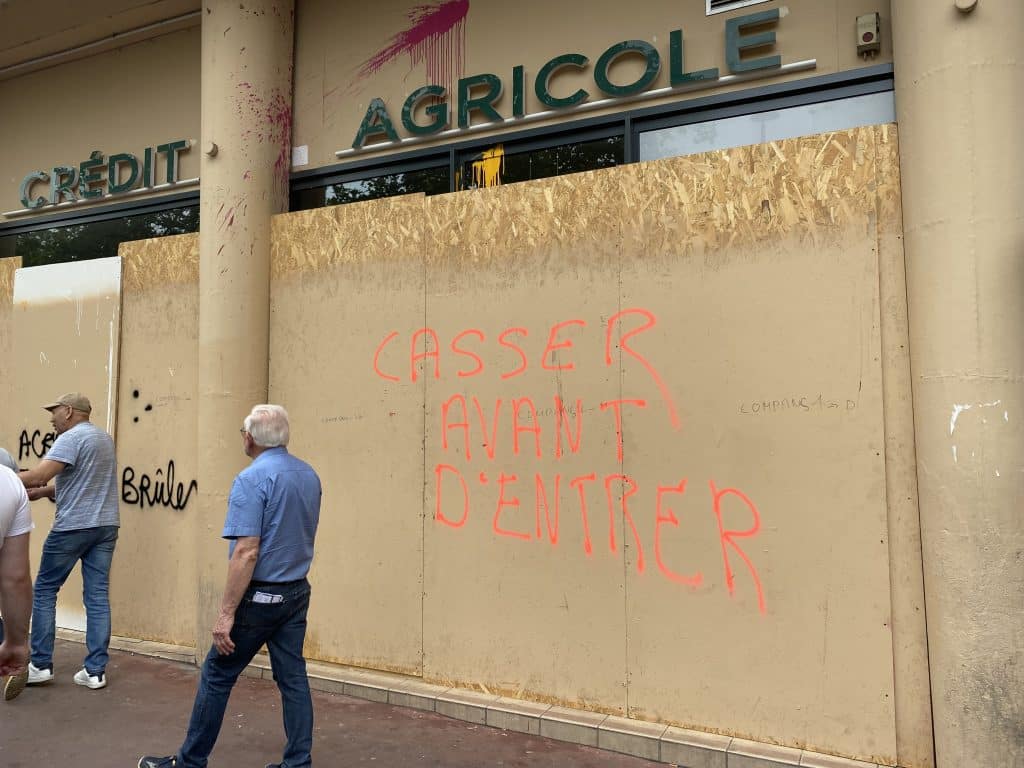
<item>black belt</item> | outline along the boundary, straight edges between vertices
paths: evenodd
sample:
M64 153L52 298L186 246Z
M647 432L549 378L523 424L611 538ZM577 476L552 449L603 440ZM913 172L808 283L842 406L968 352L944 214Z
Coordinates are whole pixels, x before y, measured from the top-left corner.
M305 582L305 578L284 582L260 581L254 580L250 581L249 586L258 588L263 587L268 587L285 588L299 585Z

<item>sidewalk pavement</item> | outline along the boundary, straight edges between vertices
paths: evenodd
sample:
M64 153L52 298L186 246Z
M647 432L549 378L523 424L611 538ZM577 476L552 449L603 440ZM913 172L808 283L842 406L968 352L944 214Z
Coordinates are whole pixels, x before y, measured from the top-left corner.
M69 765L79 768L135 768L141 754L174 754L183 738L196 688L198 671L193 665L111 650L107 688L94 691L73 684L71 677L80 667L84 649L80 644L58 639L54 661L55 679L50 685L28 687L15 701L0 704L0 766L7 768L34 768ZM454 719L439 714L313 690L315 721L313 758L318 768L343 768L347 766L469 768L489 766L515 768L665 768L667 764ZM210 768L258 768L280 759L284 740L278 691L272 680L241 677L232 693L220 738L210 760Z

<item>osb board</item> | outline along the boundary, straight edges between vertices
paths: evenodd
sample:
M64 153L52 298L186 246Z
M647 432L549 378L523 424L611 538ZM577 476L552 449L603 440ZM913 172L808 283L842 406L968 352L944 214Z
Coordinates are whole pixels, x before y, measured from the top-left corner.
M194 643L196 550L198 504L196 442L197 438L198 270L198 235L187 235L125 243L120 246L123 274L121 372L119 385L117 446L122 483L121 534L123 544L113 562L112 579L117 585L111 596L114 634L181 645ZM152 580L135 577L140 572L160 573L158 611L154 609Z
M617 365L605 362L606 325L619 308L620 219L591 201L615 199L619 190L613 174L570 177L428 199L425 226L436 247L426 251L426 327L437 335L437 371L431 359L422 364L426 384L426 526L424 538L424 677L478 688L616 713L626 712L623 551L609 552L609 518L605 482L619 473L613 411L600 407L621 397Z
M650 407L631 412L626 431L626 473L636 481L637 530L646 558L641 572L638 546L626 572L631 714L866 759L896 760L881 365L877 207L876 129L860 129L624 168L622 305L644 307L656 317L665 339L647 338L651 364L663 380L681 415L677 431L669 424L670 404L646 370L626 359L625 378ZM666 493L658 509L656 490L686 483L684 493Z
M20 257L0 259L0 360L11 361L13 352L13 338L12 317L14 278L15 272L20 266ZM16 417L9 409L1 409L0 414L0 447L6 448L17 461L20 447L19 437L20 429L15 429ZM0 397L4 403L10 403L16 381L15 371L11 365L5 365L0 372Z
M82 262L72 262L19 269L15 274L13 321L14 342L10 368L17 378L9 406L16 419L15 427L33 447L29 456L20 460L23 467L34 467L46 453L41 440L51 431L50 416L41 406L63 393L76 390L89 396L93 407L91 421L113 435L116 411L118 350L120 331L121 271L119 257ZM83 630L85 617L81 599L81 583L76 571L70 578L58 597L57 620L59 626ZM32 505L37 534L33 538L32 562L37 568L42 543L53 522L53 503L43 500ZM112 596L118 587L112 585Z
M423 243L418 240L422 197L373 201L275 217L273 227L270 353L270 399L287 407L292 421L290 451L310 462L322 476L325 491L310 581L314 588L306 651L311 658L416 674L421 673L422 587L423 384L381 378L373 369L408 371L407 329L423 325ZM403 339L384 345L391 333L401 331Z
M275 225L272 392L292 409L304 451L324 468L327 515L314 579L335 598L310 622L313 654L386 668L409 666L393 649L395 630L415 631L414 604L387 590L385 575L408 591L421 557L423 677L864 757L895 755L880 360L875 145L882 127L455 195L281 217ZM578 453L573 413L556 432L555 395L581 411ZM536 444L528 416L512 416L529 399L539 412ZM560 475L558 544L552 542L555 475ZM587 505L590 549L583 527L581 488ZM293 347L313 327L317 343ZM757 508L760 528L745 537ZM622 419L620 459L616 407Z

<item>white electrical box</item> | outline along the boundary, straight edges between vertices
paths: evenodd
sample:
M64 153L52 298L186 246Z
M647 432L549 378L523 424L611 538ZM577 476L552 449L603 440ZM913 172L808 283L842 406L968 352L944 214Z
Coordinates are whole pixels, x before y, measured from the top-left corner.
M876 12L859 16L856 21L857 41L857 50L858 54L865 56L879 52L881 47L880 34L880 14Z

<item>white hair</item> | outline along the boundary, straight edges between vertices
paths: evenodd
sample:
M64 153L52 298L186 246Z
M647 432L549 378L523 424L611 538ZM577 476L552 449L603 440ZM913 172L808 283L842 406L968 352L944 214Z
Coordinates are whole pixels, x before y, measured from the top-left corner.
M250 414L244 419L244 428L252 437L256 445L267 448L287 446L290 432L288 414L282 406L271 404L263 404L254 406Z

